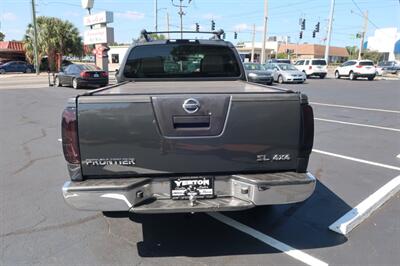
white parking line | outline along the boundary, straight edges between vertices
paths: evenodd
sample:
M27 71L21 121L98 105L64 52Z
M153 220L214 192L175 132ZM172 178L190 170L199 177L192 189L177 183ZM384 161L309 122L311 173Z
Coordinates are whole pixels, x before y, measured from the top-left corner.
M348 233L362 222L394 195L400 191L400 175L399 175L387 183L347 213L329 226L329 229L336 232L340 234L347 235Z
M319 118L314 118L315 120L320 121L335 123L337 123L349 125L364 127L379 129L392 131L399 132L400 132L400 129L385 127L378 126L365 124L354 123L342 121L336 120L327 119Z
M322 154L335 157L349 160L354 161L361 163L372 165L389 169L400 171L400 167L384 164L370 161L356 158L348 156L338 154L329 152L323 151L316 149L311 150L316 153Z
M340 234L346 235L347 234L372 214L376 210L381 206L395 194L400 191L400 175L390 181L355 207L328 227L330 229ZM313 152L353 161L394 170L400 171L400 167L369 161L352 157L319 150L313 148Z
M310 102L310 104L315 105L327 106L332 107L344 108L361 110L372 111L384 112L393 113L399 113L400 115L400 111L396 110L379 109L375 108L371 108L352 106L341 105L322 103L314 102Z
M328 264L301 251L296 249L273 238L258 231L235 220L220 213L206 213L217 220L226 224L257 239L273 247L278 250L279 250L292 257L308 265L322 265L327 266Z

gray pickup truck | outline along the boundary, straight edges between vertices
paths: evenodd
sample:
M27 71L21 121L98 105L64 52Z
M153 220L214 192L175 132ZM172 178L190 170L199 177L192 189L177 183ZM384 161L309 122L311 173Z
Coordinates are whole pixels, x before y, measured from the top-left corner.
M263 205L284 204L302 201L309 197L314 191L316 180L307 170L308 160L312 149L314 132L313 113L305 94L284 89L247 82L242 62L233 45L217 36L209 40L190 39L146 41L131 46L123 60L117 76L119 84L87 92L70 99L62 115L62 145L70 177L62 189L65 201L76 209L106 211L128 211L136 213L154 213L236 211Z

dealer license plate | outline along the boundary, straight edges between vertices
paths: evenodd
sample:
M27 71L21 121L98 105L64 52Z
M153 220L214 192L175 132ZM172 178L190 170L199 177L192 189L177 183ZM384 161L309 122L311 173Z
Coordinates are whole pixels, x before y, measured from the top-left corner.
M209 198L213 198L214 194L214 178L206 176L204 177L184 177L172 179L170 184L171 188L171 199L188 199L192 195L199 199Z

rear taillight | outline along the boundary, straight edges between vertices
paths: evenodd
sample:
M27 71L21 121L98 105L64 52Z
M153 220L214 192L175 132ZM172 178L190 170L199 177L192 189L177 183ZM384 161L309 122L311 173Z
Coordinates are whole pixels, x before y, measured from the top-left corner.
M309 67L309 70L313 69L312 68L311 64Z
M356 68L362 68L364 66L360 65L357 65Z
M80 154L79 150L77 130L78 130L77 126L76 111L74 108L67 108L63 111L62 118L62 143L64 156L67 162L74 164L80 163Z
M108 72L101 72L101 76L105 78L109 77L108 76Z
M303 173L307 171L307 168L309 159L309 155L312 151L314 135L314 121L313 110L311 106L306 103L301 105L301 125L300 132L299 147L297 171Z
M310 153L312 149L313 145L314 133L314 121L313 110L311 106L307 104L303 104L301 105L302 111L302 132L300 142L300 149L302 154L305 155Z
M85 71L81 71L83 72L80 72L80 76L83 78L89 78L90 77L90 73Z

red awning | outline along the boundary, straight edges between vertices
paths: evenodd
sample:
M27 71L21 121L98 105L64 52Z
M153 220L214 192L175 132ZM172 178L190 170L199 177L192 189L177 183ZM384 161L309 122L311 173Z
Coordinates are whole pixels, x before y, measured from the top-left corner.
M23 44L22 42L14 41L2 41L4 42L0 42L0 49L3 51L13 51L24 52Z

